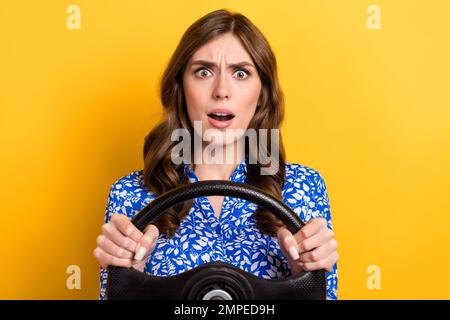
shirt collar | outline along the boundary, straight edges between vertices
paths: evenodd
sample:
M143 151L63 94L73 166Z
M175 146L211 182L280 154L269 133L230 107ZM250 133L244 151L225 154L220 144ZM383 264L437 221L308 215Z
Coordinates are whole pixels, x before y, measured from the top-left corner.
M248 159L244 158L238 165L232 173L230 177L229 181L243 183L245 183L247 174L247 169ZM191 164L185 159L183 159L181 164L183 168L184 173L187 174L191 183L198 182L199 180L198 176L196 174L192 168Z

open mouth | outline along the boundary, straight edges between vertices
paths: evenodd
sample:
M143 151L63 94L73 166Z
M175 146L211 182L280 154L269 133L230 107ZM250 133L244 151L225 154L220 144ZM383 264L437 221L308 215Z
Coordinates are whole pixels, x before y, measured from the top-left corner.
M207 114L209 115L207 116L215 120L222 121L227 121L232 119L236 116L230 114L214 112L214 113Z

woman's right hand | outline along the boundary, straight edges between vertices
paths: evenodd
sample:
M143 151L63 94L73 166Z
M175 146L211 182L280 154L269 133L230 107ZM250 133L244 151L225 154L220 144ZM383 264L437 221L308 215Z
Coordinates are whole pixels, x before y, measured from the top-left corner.
M133 225L129 218L122 214L114 213L108 223L102 225L102 232L97 238L97 245L93 253L100 263L102 268L106 268L110 265L124 267L132 267L139 271L143 272L146 262L156 245L159 234L159 230L155 225L149 224L145 229L143 233Z

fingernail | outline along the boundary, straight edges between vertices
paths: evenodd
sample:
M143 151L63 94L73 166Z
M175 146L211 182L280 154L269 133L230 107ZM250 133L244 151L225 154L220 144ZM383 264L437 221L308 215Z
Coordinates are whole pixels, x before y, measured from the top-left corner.
M146 252L146 248L144 247L140 247L138 244L138 248L134 258L136 260L142 260L142 259L144 256Z
M299 254L297 250L294 246L291 246L289 249L289 253L292 259L295 260L299 259Z

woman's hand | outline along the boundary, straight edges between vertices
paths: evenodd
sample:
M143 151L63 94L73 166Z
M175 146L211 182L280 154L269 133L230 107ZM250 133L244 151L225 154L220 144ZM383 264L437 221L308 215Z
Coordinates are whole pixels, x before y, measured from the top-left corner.
M102 268L106 268L110 265L124 267L132 267L142 272L144 271L145 264L151 253L155 248L159 234L159 231L156 226L151 224L146 227L143 233L133 225L129 218L124 215L116 213L112 215L110 221L102 226L102 233L97 238L97 245L93 253L100 263Z
M307 222L303 228L294 234L284 227L279 228L277 235L279 244L282 251L287 258L293 275L298 274L301 270L310 271L324 269L329 273L339 258L337 251L338 244L334 237L334 232L327 227L327 220L323 218L314 218Z

